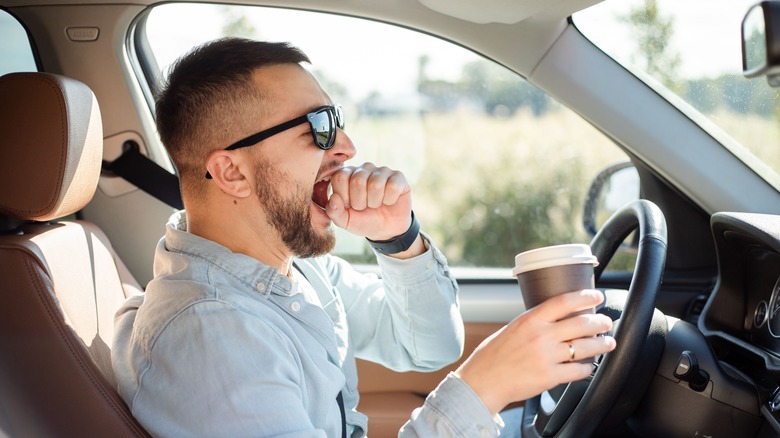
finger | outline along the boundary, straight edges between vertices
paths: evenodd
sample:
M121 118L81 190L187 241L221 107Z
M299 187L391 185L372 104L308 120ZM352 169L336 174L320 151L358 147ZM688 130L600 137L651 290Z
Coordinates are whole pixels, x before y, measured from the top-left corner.
M607 332L612 329L613 322L608 316L600 314L583 314L569 317L558 321L555 325L556 335L565 340L594 336Z
M367 206L367 190L368 180L372 173L373 169L370 169L364 164L353 171L349 179L349 188L350 208L360 211L364 210Z
M408 182L403 173L395 171L391 175L387 182L384 192L384 198L383 203L386 205L395 205L401 197L411 190Z
M611 351L616 347L616 343L613 337L609 336L592 337L576 339L561 343L560 351L561 363L573 361L580 361L584 359L593 358L601 354L607 353ZM572 352L574 353L572 358Z
M557 381L553 387L561 384L585 379L589 377L593 371L593 365L589 363L571 362L556 365L555 370L555 374Z
M347 228L349 221L349 215L344 201L341 195L334 193L329 200L325 210L327 215L336 226L343 229Z
M349 184L350 178L355 168L351 166L345 166L331 176L331 185L332 193L331 200L334 195L339 195L343 204L342 204L345 209L350 208Z
M380 167L371 172L367 182L367 199L366 203L369 208L377 208L381 206L385 203L385 194L388 183L393 171L386 167Z
M595 307L604 300L603 294L596 290L586 289L579 291L564 293L548 299L531 310L539 317L546 321L552 322L560 320L575 312Z

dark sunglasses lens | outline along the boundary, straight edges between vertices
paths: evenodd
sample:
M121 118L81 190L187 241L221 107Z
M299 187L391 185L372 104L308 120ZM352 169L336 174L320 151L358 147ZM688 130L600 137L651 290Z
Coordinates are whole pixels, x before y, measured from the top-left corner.
M335 136L336 130L333 118L329 110L321 110L309 118L313 134L318 147L322 149L328 149L332 148L335 142Z

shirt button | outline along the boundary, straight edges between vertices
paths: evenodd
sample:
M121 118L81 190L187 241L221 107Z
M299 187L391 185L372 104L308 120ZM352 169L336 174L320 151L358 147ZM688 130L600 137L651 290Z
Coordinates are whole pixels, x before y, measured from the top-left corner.
M294 312L298 312L300 310L301 306L302 305L298 302L296 301L291 304L291 308Z
M265 290L266 286L264 285L266 284L261 282L256 285L256 289L261 292Z

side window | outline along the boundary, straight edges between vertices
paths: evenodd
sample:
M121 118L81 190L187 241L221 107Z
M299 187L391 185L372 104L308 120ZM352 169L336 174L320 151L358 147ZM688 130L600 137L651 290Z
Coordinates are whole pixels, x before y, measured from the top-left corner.
M14 17L4 10L0 9L0 76L6 73L28 71L26 72L38 71L33 52L28 36L24 28Z
M591 241L582 223L583 204L591 181L605 167L628 160L627 155L595 128L511 71L468 50L432 36L368 20L317 13L270 8L177 4L166 4L154 8L146 21L145 32L155 60L164 76L173 60L198 43L225 35L293 42L311 57L313 70L327 91L345 110L347 131L359 151L353 163L370 161L402 170L412 184L414 208L424 230L430 234L454 267L501 268L499 276L507 276L517 252L552 244ZM353 262L373 262L373 255L362 238L340 233L336 253Z

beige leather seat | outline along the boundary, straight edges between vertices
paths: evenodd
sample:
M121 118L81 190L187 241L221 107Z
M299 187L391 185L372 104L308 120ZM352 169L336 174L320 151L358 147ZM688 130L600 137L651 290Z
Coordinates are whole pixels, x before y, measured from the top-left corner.
M58 219L76 213L89 202L95 191L100 171L102 151L102 129L99 108L92 91L83 83L57 75L38 73L14 73L0 78L0 436L23 437L99 437L147 436L116 392L110 361L114 313L128 295L141 293L141 288L114 252L106 236L93 224L84 221Z

